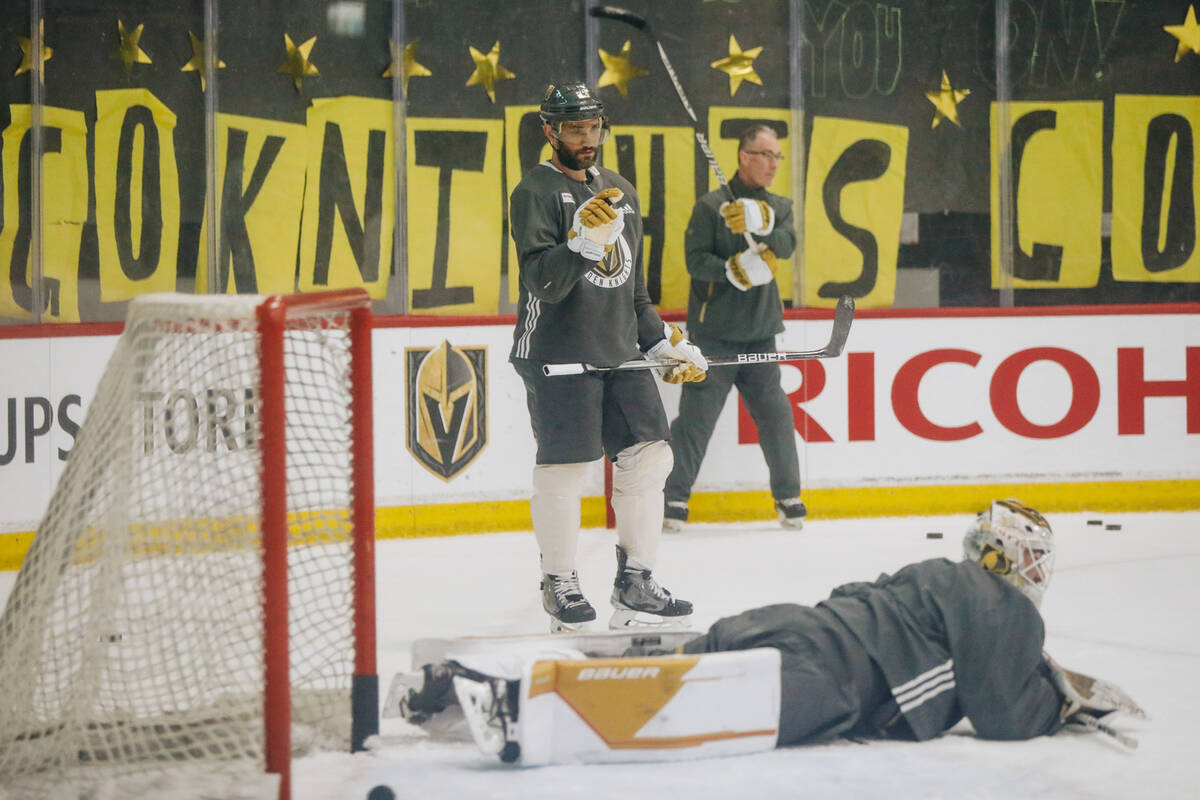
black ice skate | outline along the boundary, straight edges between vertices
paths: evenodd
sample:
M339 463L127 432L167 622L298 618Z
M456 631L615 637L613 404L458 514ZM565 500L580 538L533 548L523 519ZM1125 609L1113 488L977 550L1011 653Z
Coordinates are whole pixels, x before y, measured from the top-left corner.
M781 525L786 528L797 529L802 529L807 510L804 503L798 498L790 498L782 500L776 500L775 506Z
M653 578L650 570L627 567L628 555L621 546L617 545L617 573L611 598L614 612L609 622L609 629L655 626L662 627L681 627L687 624L685 618L693 612L692 603L676 599Z
M551 632L557 632L567 630L580 630L585 623L597 619L595 610L582 593L576 571L572 570L569 574L558 574L544 573L541 585L543 608L552 617Z
M681 532L688 518L689 512L687 501L666 501L664 510L663 531L669 533L677 533Z

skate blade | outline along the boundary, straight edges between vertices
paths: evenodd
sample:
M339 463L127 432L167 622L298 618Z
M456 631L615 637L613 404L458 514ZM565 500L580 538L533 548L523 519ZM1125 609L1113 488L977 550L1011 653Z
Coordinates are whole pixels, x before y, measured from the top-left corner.
M578 633L586 630L587 622L571 623L564 622L555 618L551 618L550 627L550 633Z
M646 629L663 630L686 630L689 626L690 616L665 617L645 612L640 612L630 609L615 609L607 627L611 630Z

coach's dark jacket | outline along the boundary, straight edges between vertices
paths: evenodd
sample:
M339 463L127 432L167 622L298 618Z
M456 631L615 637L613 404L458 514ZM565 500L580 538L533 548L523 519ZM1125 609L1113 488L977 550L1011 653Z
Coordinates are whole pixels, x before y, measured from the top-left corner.
M721 189L701 196L694 206L685 237L686 266L691 278L688 305L687 331L690 339L701 344L718 340L729 342L750 342L768 339L783 331L782 305L777 282L773 280L744 292L729 283L725 270L726 259L748 247L744 235L732 233L719 213L719 208L728 198L727 191ZM728 184L736 197L767 201L775 211L776 219L772 232L764 236L753 236L754 241L766 244L779 259L792 257L796 244L791 200L762 188L749 189L736 174Z

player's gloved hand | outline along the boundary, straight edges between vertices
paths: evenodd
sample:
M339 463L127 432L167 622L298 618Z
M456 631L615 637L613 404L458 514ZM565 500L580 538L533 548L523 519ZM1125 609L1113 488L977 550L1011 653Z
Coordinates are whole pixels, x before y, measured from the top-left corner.
M1066 724L1071 724L1077 715L1086 714L1098 718L1113 712L1122 712L1137 718L1147 718L1146 712L1128 695L1113 683L1064 668L1050 657L1048 653L1043 653L1049 669L1051 681L1064 697L1063 705L1060 711L1060 719Z
M718 209L728 228L735 234L749 233L762 236L771 233L775 223L775 212L767 201L747 198L740 198L735 201L726 201Z
M619 188L611 187L599 192L575 211L567 241L568 249L590 260L599 262L624 229L624 214L613 207L623 198L623 192Z
M729 258L726 263L726 274L728 281L741 291L747 291L755 286L763 285L773 280L777 265L777 260L773 252L762 242Z
M662 376L664 381L675 384L685 382L697 382L705 380L708 363L699 348L688 340L675 324L664 323L664 339L652 346L646 353L647 357L652 360L662 360L667 359L679 362L678 365L665 371Z

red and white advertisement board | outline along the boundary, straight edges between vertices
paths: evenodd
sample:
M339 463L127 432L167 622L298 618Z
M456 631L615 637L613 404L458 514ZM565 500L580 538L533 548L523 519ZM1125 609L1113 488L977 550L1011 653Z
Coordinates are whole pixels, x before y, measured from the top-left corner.
M1200 307L1180 306L1006 311L859 312L842 357L782 365L783 385L792 398L805 488L827 488L1071 481L1192 480L1200 477ZM376 493L380 508L527 498L534 452L523 385L507 362L513 323L501 317L450 325L447 319L380 318L374 333ZM33 531L63 468L116 336L107 328L97 335L7 336L0 330L0 531ZM731 394L716 428L694 490L698 492L766 489L767 474L750 417ZM828 319L789 319L780 349L809 349L821 346L829 334ZM438 359L458 361L459 385L444 387L421 379L425 369L441 367ZM669 418L676 414L679 388L660 383ZM597 463L591 493L602 494L602 471ZM422 415L435 436L420 435Z

